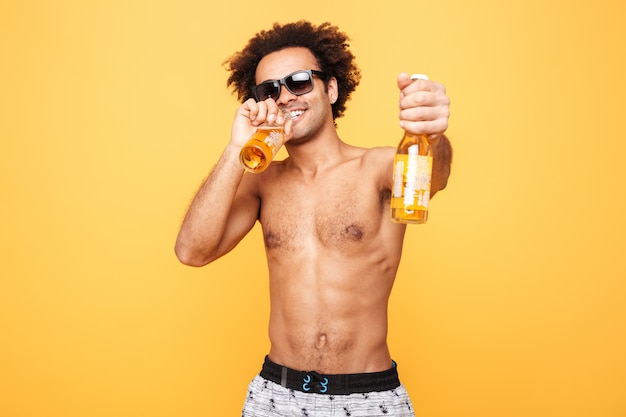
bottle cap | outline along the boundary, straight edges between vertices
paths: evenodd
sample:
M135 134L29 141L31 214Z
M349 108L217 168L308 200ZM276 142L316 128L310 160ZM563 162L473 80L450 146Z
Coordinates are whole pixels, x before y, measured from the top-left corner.
M423 74L414 74L409 77L413 80L427 80L429 79L427 75Z

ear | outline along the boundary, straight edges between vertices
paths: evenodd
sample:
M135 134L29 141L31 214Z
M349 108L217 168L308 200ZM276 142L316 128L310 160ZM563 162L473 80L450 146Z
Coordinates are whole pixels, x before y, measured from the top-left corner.
M331 104L333 104L337 101L338 95L338 85L337 80L335 77L331 77L327 82L327 86L328 96Z

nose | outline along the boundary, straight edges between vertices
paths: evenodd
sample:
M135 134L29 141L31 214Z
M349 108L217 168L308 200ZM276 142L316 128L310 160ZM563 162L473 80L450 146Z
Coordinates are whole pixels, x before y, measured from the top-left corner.
M284 85L280 85L279 98L276 100L277 104L286 104L296 99L296 95L292 94Z

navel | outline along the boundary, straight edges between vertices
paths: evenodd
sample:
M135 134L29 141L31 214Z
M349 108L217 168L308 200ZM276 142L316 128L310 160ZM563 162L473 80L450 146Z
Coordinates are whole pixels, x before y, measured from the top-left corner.
M327 335L324 333L322 333L318 335L317 343L316 344L318 348L320 348L326 346L327 342Z

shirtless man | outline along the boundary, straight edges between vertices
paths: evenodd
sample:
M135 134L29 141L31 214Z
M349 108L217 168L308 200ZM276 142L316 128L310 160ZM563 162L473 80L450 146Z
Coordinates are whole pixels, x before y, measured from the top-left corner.
M297 415L414 416L408 395L400 382L386 342L388 301L400 259L406 226L390 221L390 194L395 147L362 148L347 144L337 134L335 119L343 114L347 100L360 81L360 73L348 48L346 35L330 24L316 26L302 20L258 33L243 50L226 61L231 72L228 84L234 87L241 102L233 121L231 138L218 162L193 199L180 230L175 252L182 263L202 267L231 251L259 220L262 227L269 270L271 312L268 323L271 348L260 373L251 383L242 416ZM450 103L442 84L427 80L413 81L403 72L397 82L400 94L400 126L415 134L427 134L434 149L432 195L445 187L450 170L451 146L443 134L447 127ZM286 128L288 159L273 162L262 174L244 173L237 155L258 124L274 119ZM278 109L289 109L293 118L285 122ZM301 78L299 87L291 82ZM287 78L298 71L298 77Z

